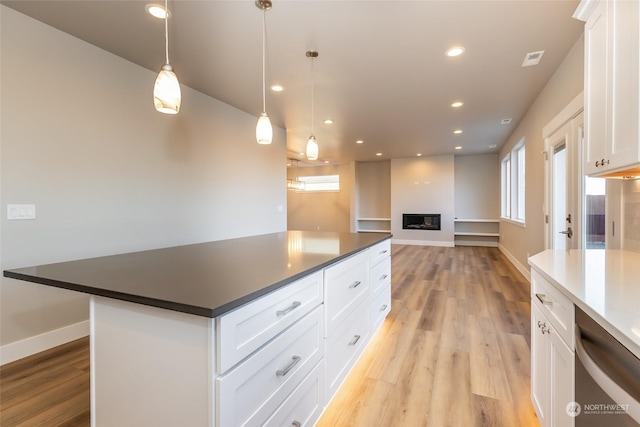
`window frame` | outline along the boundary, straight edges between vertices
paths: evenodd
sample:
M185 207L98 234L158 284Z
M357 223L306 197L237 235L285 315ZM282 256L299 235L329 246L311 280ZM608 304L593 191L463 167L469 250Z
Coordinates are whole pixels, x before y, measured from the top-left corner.
M316 175L298 176L296 179L304 183L304 189L296 189L296 192L301 193L316 193L320 192L324 193L329 192L340 192L340 174L328 174L324 175ZM330 187L328 188L317 188L323 186ZM327 178L324 182L320 178Z
M526 223L526 147L524 136L503 158L501 162L501 219L524 227Z

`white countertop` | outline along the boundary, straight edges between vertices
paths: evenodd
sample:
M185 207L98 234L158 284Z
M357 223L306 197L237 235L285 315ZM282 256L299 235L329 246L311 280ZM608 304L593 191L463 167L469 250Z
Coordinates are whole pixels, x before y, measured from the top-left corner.
M640 359L640 253L620 250L546 250L529 258L529 264L560 290L577 306L587 313Z

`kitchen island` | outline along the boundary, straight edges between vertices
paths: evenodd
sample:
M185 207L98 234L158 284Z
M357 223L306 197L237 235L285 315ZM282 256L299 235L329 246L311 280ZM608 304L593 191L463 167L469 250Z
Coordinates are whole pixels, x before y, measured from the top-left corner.
M390 235L374 233L330 233L290 231L279 233L8 270L4 276L90 294L91 346L91 414L93 426L163 425L215 426L280 424L284 421L294 425L313 425L335 393L390 308Z

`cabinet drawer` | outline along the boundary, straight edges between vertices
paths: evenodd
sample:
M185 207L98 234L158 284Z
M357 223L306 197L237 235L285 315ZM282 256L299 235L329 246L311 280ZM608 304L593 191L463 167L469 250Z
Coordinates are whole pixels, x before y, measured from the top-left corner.
M265 424L265 426L313 426L322 414L324 405L323 395L324 391L324 363L321 361L292 393Z
M345 320L337 331L325 341L325 353L326 385L327 391L326 400L328 403L347 375L368 342L369 338L369 302L364 302L354 311Z
M391 255L391 241L392 240L388 239L375 245L368 249L369 254L370 265L373 266Z
M532 270L531 274L532 304L536 305L551 324L553 328L568 345L570 348L574 348L574 307L572 302L555 287L545 279L536 271Z
M367 298L369 294L369 282L368 253L365 251L341 262L325 270L325 286L324 290L325 294L326 325L325 332L325 336L329 336L355 308L359 304Z
M381 289L385 286L391 283L391 257L387 257L381 261L377 264L371 267L370 281L371 293L375 294Z
M391 288L388 283L386 286L379 290L378 294L374 294L370 305L371 329L372 333L374 333L389 313L391 308Z
M218 397L218 406L216 410L219 426L251 426L263 424L322 358L323 354L322 325L323 310L320 306L266 345L256 353L225 375L216 379L216 393Z
M322 272L316 272L224 315L217 319L217 364L218 372L222 374L316 307L323 302L323 277Z

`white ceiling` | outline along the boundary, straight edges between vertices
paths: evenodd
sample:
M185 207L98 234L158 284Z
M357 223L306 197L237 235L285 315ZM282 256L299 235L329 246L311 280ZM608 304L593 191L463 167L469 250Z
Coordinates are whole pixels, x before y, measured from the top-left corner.
M562 0L444 1L347 1L273 0L273 8L267 12L268 85L278 83L286 88L282 93L267 92L267 111L273 123L286 128L289 157L300 158L311 130L311 63L304 53L316 49L320 55L315 61L315 133L321 150L318 163L372 160L446 154L474 154L498 151L583 31L583 25L570 17L579 2ZM169 0L170 59L180 82L258 117L262 109L261 83L262 13L251 0ZM144 6L154 0L1 1L4 4L153 71L158 71L164 62L164 22L148 15ZM546 51L538 66L521 68L526 52ZM466 47L466 52L458 58L445 57L445 51L456 44ZM449 106L455 100L465 101L462 108L455 110ZM499 124L503 118L513 118L510 125ZM333 125L322 124L325 117L335 120ZM153 81L149 82L149 100L151 104ZM454 129L463 129L463 134L453 135Z

